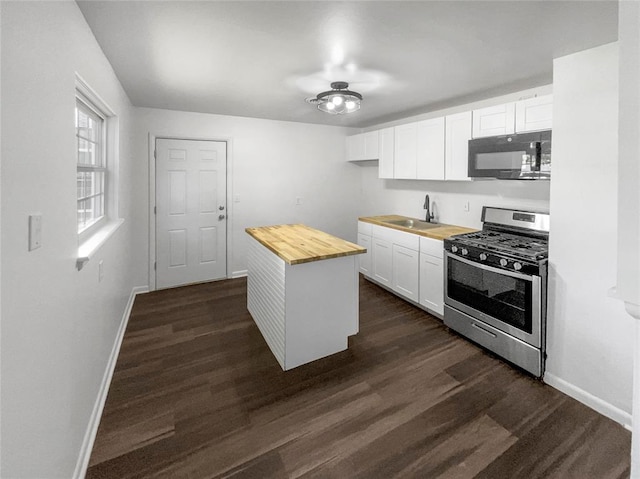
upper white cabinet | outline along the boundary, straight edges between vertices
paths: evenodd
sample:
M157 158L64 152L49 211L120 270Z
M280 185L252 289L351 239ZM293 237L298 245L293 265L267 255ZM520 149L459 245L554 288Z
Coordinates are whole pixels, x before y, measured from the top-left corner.
M445 180L456 180L469 181L468 170L468 142L471 138L472 130L472 112L469 111L446 116L445 119Z
M379 132L378 130L364 133L364 159L379 159Z
M413 122L395 127L394 152L394 178L403 179L416 179L417 165L417 123Z
M379 153L379 148L378 144L379 140L378 135L378 130L374 131L350 136L346 137L347 161L357 161L378 159Z
M515 102L508 103L480 109L473 110L473 129L472 134L474 138L511 134L515 133Z
M379 144L378 148L379 158L379 178L394 178L395 131L393 127L389 127L381 130L379 130Z
M417 122L417 179L436 180L445 180L445 117L431 119Z
M394 178L402 179L444 180L445 126L444 117L431 119L396 126L394 130Z
M516 102L515 111L515 128L516 132L524 132L551 129L552 125L553 95L545 95Z

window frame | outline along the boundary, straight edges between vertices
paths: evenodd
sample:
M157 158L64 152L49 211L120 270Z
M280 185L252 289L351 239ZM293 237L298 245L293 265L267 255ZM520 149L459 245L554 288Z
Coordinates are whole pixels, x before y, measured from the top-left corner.
M80 201L92 197L101 196L101 215L93 221L77 231L80 244L105 225L109 217L109 189L111 181L109 167L110 168L107 147L107 116L94 105L85 95L76 90L76 116L77 114L78 104L82 105L81 110L87 110L88 113L96 116L100 121L100 138L96 145L99 147L100 161L101 164L96 166L80 163L76 157L76 172L102 173L102 183L100 193L85 197L79 197L76 193L76 212L78 212ZM76 156L79 152L79 146L76 142ZM76 133L76 141L82 138ZM92 141L89 138L84 140Z
M104 186L104 207L102 219L78 233L78 220L77 216L78 196L77 180L78 164L78 148L77 139L75 147L76 179L74 183L76 192L75 229L78 238L77 269L81 270L86 262L90 260L101 247L115 232L124 223L124 219L119 218L119 203L118 199L119 181L119 118L111 107L94 91L76 71L75 79L74 112L79 100L103 118L103 153L105 173L108 178ZM77 129L73 136L77 137Z

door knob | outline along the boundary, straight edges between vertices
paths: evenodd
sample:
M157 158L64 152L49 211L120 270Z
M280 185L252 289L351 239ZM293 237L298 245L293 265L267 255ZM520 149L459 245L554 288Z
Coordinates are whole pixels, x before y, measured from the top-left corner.
M220 214L222 215L219 215L218 219L221 220L225 219L225 215L224 214Z
M219 210L221 210L221 211L225 209L225 206L219 206Z

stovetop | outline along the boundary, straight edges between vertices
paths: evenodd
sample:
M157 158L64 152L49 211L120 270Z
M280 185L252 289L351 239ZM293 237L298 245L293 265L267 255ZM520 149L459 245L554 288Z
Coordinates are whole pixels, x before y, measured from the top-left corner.
M529 261L540 261L548 258L548 238L529 236L507 232L490 230L482 230L482 231L453 236L450 241L461 246L469 246L488 250L495 253L523 259Z

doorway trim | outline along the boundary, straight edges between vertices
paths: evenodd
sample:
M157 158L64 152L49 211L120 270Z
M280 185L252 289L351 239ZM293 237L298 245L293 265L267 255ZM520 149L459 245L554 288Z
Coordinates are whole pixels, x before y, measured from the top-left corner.
M149 250L148 267L149 291L156 291L156 283L155 267L156 255L156 216L154 211L156 206L156 165L154 153L157 139L168 139L202 141L211 141L226 142L227 146L226 163L226 209L227 213L226 244L226 269L225 278L230 278L231 260L233 256L233 245L230 239L233 233L234 214L232 201L233 170L233 142L231 137L193 137L149 132L148 137L149 192L149 204L148 215L149 221L148 240Z

